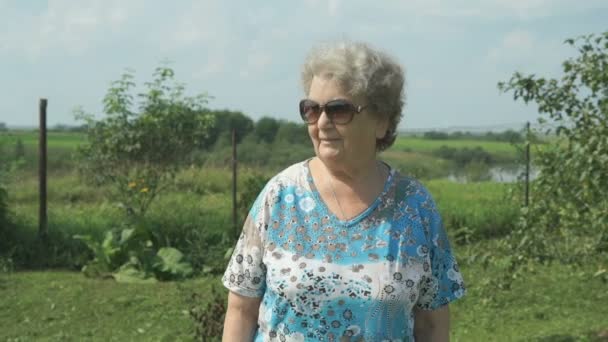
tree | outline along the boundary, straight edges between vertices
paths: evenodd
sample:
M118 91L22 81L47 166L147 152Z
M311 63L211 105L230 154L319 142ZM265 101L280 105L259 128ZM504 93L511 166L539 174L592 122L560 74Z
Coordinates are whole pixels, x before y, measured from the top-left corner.
M504 92L513 92L514 100L522 100L526 103L535 102L541 115L540 123L553 122L558 128L545 131L557 135L557 143L551 146L545 144L537 153L536 163L540 174L533 188L532 204L523 211L524 216L517 235L520 241L514 246L522 253L542 260L557 257L563 260L571 260L577 255L590 255L608 251L608 174L608 97L608 32L596 35L589 35L566 40L565 43L577 49L578 55L563 62L563 74L560 79L548 79L516 72L508 82L499 82L499 89ZM570 240L568 244L563 243L564 237Z
M447 140L449 137L448 133L435 131L428 131L424 133L423 136L425 139L438 140Z
M7 125L3 122L0 122L0 132L4 132L8 131Z
M232 134L232 129L235 129L237 144L249 133L253 131L254 127L254 121L241 112L225 110L220 111L215 111L209 112L213 115L215 123L213 133L214 138L210 140L214 142L223 134Z
M275 119L268 117L263 117L256 123L254 131L257 138L262 142L269 143L269 144L273 142L275 138L277 131L279 127L279 122Z
M151 82L144 83L145 92L133 95L132 91L135 85L132 71L126 71L119 80L113 82L103 100L106 117L97 121L93 116L78 110L76 116L87 123L87 143L80 148L81 170L86 177L99 185L109 185L114 189L113 193L128 212L143 216L156 195L169 185L180 167L187 163L192 152L203 145L208 141L213 122L212 117L203 110L209 98L208 94L201 94L193 97L184 95L184 85L174 81L174 71L165 66L156 68ZM134 109L134 99L139 101Z
M283 144L288 143L286 144L310 145L310 139L308 135L306 126L304 124L292 123L294 122L281 121L274 140Z

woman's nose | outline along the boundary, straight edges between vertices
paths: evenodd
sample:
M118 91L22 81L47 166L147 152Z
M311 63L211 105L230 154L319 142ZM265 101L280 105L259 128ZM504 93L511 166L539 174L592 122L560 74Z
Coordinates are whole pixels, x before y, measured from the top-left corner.
M327 114L325 110L326 109L322 109L318 120L317 123L319 127L326 127L333 126L333 124L330 118Z

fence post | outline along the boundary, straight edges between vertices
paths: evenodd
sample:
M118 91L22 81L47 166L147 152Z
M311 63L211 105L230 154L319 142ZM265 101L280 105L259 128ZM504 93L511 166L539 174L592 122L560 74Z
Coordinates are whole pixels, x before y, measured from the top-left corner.
M529 203L529 193L530 171L530 140L529 142L530 136L530 123L529 120L526 124L526 134L525 157L526 166L525 175L525 206L528 207Z
M232 188L232 195L233 209L232 213L233 229L235 241L239 238L239 234L237 222L237 159L236 136L236 131L234 127L232 130L232 171L233 175L232 180L233 181Z
M39 229L38 233L41 238L46 238L48 234L47 201L47 125L46 121L47 109L47 99L41 98L39 102Z

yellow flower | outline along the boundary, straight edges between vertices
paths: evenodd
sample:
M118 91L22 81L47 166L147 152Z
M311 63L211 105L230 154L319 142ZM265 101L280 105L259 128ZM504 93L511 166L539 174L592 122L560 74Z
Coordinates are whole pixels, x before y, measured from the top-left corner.
M141 189L140 192L145 193L149 192L148 191L148 189L149 188L145 187Z
M136 187L137 183L135 182L129 182L128 185L129 188L132 189Z

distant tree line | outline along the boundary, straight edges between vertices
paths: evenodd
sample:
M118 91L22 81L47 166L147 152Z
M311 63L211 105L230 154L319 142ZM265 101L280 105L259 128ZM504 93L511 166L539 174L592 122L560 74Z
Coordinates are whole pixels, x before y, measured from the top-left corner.
M209 141L206 142L208 146L227 146L231 144L231 136L233 128L236 132L237 144L243 141L270 144L274 143L301 144L309 144L309 138L304 123L296 123L284 120L278 120L267 116L260 118L256 123L243 113L238 111L222 110L206 110L214 118L214 128L209 137Z
M477 140L492 141L513 142L518 143L524 141L524 134L510 129L502 132L494 132L490 131L483 133L474 133L466 131L456 131L451 133L438 131L428 131L423 134L423 138L433 140Z

